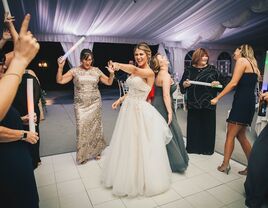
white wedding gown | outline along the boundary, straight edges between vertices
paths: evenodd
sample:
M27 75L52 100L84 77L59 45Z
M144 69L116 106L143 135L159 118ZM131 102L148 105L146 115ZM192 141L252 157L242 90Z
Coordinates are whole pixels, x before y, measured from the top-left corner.
M129 91L121 107L109 147L104 151L105 158L102 179L104 186L108 187L112 187L113 194L119 196L132 196L141 195L152 196L163 192L169 189L171 180L171 171L165 145L171 140L172 135L165 120L153 106L146 101L147 96L151 88L144 82L142 78L135 76L130 76L127 80Z

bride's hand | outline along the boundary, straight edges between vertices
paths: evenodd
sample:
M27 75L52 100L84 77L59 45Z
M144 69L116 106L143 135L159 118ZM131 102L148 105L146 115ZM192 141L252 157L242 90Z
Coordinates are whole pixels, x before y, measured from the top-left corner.
M119 70L118 63L117 62L113 62L111 59L108 63L108 67L111 68L112 68L113 71L118 71Z
M113 110L117 109L117 107L121 104L120 97L119 99L115 101L112 105L112 109L115 109Z

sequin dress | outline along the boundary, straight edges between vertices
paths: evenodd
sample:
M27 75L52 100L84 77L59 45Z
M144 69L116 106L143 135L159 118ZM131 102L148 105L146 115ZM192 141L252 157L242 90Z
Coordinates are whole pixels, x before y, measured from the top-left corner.
M101 96L98 87L99 78L103 74L100 69L94 67L90 70L86 70L79 67L75 68L72 68L71 71L73 75L74 91L74 105L76 121L77 147L77 151L76 160L78 164L84 163L100 154L106 146L103 133L102 115L102 111Z

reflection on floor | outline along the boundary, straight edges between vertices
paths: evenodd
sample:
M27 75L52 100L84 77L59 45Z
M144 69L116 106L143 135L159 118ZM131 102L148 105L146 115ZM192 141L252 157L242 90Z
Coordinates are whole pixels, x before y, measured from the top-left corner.
M101 176L102 166L104 158L98 161L93 160L83 165L76 165L75 160L75 153L67 153L42 158L42 164L35 172L36 179L40 198L40 208L99 208L150 208L154 207L169 208L244 208L244 190L243 185L245 177L236 173L246 167L234 161L231 161L231 172L227 175L216 170L217 165L222 161L222 155L215 153L211 156L190 154L190 164L185 174L172 173L172 185L169 191L160 195L152 197L139 197L130 199L125 197L118 198L112 195L111 190L103 187L101 183Z

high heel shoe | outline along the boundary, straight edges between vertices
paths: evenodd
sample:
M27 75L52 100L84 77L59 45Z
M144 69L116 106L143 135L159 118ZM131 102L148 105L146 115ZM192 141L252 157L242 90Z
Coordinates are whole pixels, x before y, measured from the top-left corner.
M229 163L227 166L224 166L224 164L220 165L222 166L218 166L217 170L221 172L223 172L227 174L228 175L231 169L231 167Z

